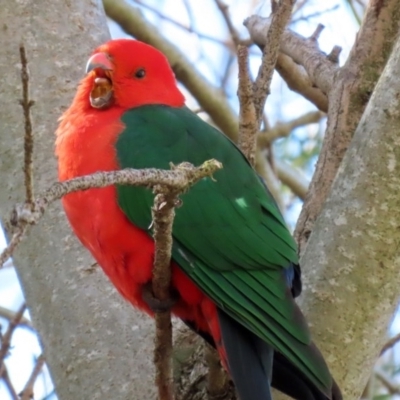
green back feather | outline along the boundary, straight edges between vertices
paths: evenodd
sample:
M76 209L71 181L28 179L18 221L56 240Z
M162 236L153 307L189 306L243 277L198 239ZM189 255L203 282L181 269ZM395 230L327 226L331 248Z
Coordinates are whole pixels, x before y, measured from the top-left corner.
M240 323L270 344L288 358L322 391L328 391L331 385L331 377L323 359L310 348L310 337L306 322L292 298L284 273L291 263L297 263L297 248L273 199L243 155L229 139L186 108L174 108L156 105L133 109L125 113L122 120L126 127L119 137L116 146L120 168L154 168L169 169L169 163L177 164L187 161L197 166L212 157L223 163L223 169L214 174L215 181L207 177L181 196L183 205L176 210L173 231L173 258L190 278L220 307ZM151 223L151 207L155 195L145 188L126 186L118 186L118 199L121 209L135 225L147 231Z

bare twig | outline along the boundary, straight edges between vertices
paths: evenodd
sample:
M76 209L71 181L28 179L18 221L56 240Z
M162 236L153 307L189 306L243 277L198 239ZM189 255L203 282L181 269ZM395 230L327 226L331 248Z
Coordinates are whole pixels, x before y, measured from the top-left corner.
M298 0L293 10L293 15L297 14L303 7L307 4L308 0Z
M0 317L4 318L8 320L13 320L16 316L16 312L13 311L7 308L0 306ZM34 329L30 320L24 317L22 317L19 322L19 326L22 327L29 328L27 329L33 330Z
M62 182L55 183L39 197L35 199L32 206L27 203L16 205L12 213L10 220L6 225L8 230L17 230L14 234L13 238L8 246L0 255L0 268L12 253L20 241L28 226L36 224L51 203L69 193L81 190L86 190L94 187L99 188L117 184L153 187L157 185L161 185L181 191L185 190L200 179L213 173L218 169L222 168L222 164L215 160L209 160L196 168L187 163L180 165L169 171L153 169L145 169L141 170L127 169L119 171L104 172L100 172L90 175L77 178Z
M325 28L325 26L323 24L319 23L315 29L312 35L308 38L309 40L317 43L318 40L322 32Z
M289 164L280 160L276 159L275 162L277 175L281 182L290 188L296 196L297 195L300 199L304 200L308 191L309 185L309 181L305 177L301 171L297 170Z
M0 365L0 377L4 382L5 385L12 400L19 400L19 397L12 383L6 366L4 362Z
M188 26L162 13L156 8L140 0L134 0L134 2L147 9L152 12L160 18L186 31L195 34L199 37L210 41L215 42L223 46L226 46L226 42L215 37L202 33L195 31L192 26Z
M276 12L273 12L271 24L268 30L263 48L262 62L258 74L254 84L254 103L256 111L258 124L262 123L261 122L264 106L270 89L270 85L278 56L282 35L290 19L295 1L293 0L281 0L276 7ZM245 20L245 25L247 26L249 20Z
M260 176L262 177L265 182L267 186L269 191L272 195L278 205L279 208L283 213L285 209L285 205L281 195L281 187L278 177L277 179L277 174L272 167L273 163L275 166L275 159L272 157L272 163L270 161L266 161L263 166L263 170L260 172ZM257 159L257 164L260 158L266 159L264 152L259 150L256 155ZM272 154L268 156L270 157L274 155Z
M354 4L352 0L347 0L346 2L348 3L352 13L353 13L355 19L358 25L361 25L361 18L356 9Z
M340 6L341 5L337 4L325 10L315 12L310 14L293 19L292 18L291 24L294 24L300 21L308 21L313 18L319 17L327 13L337 10Z
M25 234L27 227L28 226L24 225L15 230L15 231L12 235L11 239L8 244L6 248L0 253L0 269L4 266L6 262L12 255L16 247L18 246L22 239L24 234Z
M22 92L23 95L20 101L23 111L25 123L24 150L24 167L25 181L26 199L27 203L32 203L34 198L33 191L33 186L32 171L33 163L32 159L33 155L33 145L34 143L32 133L32 125L30 115L30 110L35 101L29 100L29 83L28 62L26 56L25 49L22 44L19 49L20 50L21 68Z
M399 342L400 342L400 332L393 337L388 340L383 347L381 351L380 355L384 354L385 352L393 347Z
M312 111L290 121L282 123L278 123L272 128L268 130L262 132L258 137L258 144L262 147L266 147L272 143L276 139L289 136L294 129L303 126L310 124L319 122L325 115L325 114L318 111Z
M241 41L239 33L233 24L233 23L230 17L229 10L229 6L225 4L222 0L215 0L215 2L221 13L225 21L227 27L231 36L233 43L237 46L242 43L241 42Z
M34 368L23 390L20 394L20 400L30 400L34 398L34 392L33 390L35 382L41 371L45 361L44 356L41 354L36 361L35 367Z
M1 338L0 359L0 366L4 361L4 359L8 353L9 350L11 345L11 339L14 331L18 325L26 309L26 307L25 302L20 308L16 314L14 318L9 324L7 330L4 335L3 334Z
M400 387L387 376L383 371L376 369L374 373L376 377L383 385L386 388L390 395L400 395Z
M255 164L256 142L258 127L256 111L253 99L253 91L252 82L249 74L248 61L248 51L247 47L239 45L238 50L239 78L238 95L240 104L239 125L239 138L238 143L239 147L248 159L252 166Z

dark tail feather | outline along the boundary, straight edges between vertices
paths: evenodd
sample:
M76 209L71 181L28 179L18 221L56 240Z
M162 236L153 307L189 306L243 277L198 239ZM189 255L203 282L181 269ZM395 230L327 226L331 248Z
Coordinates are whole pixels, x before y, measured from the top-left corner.
M222 337L223 345L226 351L228 367L238 393L241 400L272 400L270 389L270 382L272 374L273 349L251 332L238 323L220 309L218 309L218 315Z
M273 358L272 381L272 387L273 387L296 400L328 400L326 396L319 391L308 379L281 354L274 351ZM187 326L198 334L213 347L216 348L213 338L208 332L200 331L195 327L192 321L183 321ZM333 383L331 400L343 400L342 396L336 382ZM265 379L268 373L262 376ZM246 335L251 334L246 330ZM242 330L244 328L239 325ZM229 317L225 314L228 319ZM257 387L259 383L257 382Z
M284 356L277 352L274 353L273 369L272 386L278 390L297 400L328 400L326 396L322 393L305 377L303 373L290 363ZM333 381L331 400L342 400L342 396L336 382Z

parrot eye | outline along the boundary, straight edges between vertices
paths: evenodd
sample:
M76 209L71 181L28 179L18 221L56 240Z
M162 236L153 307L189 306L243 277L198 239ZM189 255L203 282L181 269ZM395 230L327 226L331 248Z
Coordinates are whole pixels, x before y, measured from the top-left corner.
M135 77L141 79L145 77L146 73L144 69L142 68L138 69L135 73Z

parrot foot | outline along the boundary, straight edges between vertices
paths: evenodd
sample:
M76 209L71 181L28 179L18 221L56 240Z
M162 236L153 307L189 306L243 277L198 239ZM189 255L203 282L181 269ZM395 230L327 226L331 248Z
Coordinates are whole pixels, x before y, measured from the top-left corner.
M164 312L168 311L175 305L178 300L178 294L174 291L170 293L170 298L166 300L160 300L155 297L152 290L152 286L151 281L143 286L142 291L142 298L149 307L153 312Z

